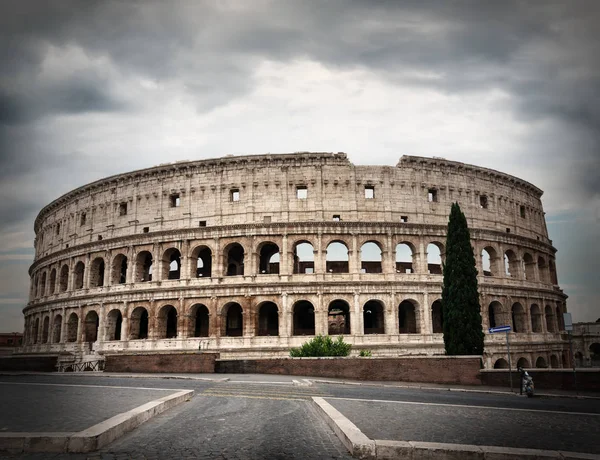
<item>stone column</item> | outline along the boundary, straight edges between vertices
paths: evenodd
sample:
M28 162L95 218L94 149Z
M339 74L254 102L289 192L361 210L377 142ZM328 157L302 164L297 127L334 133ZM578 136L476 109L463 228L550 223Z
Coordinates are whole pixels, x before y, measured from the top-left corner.
M395 248L393 248L392 236L389 232L386 236L386 243L385 248L382 252L382 270L384 274L390 274L395 273Z
M189 337L189 317L188 312L184 312L184 301L183 297L179 297L179 305L177 309L178 314L177 321L177 338L181 339Z
M284 292L281 296L281 302L280 317L279 315L280 321L279 330L280 336L284 337L288 337L292 335L291 326L292 328L293 319L289 310L288 303L288 295Z
M351 335L364 335L364 318L359 300L359 295L356 291L353 296L353 312L351 316Z
M67 321L66 314L64 306L61 311L61 317L62 315L60 334L59 342L61 343L65 343L65 338L67 326Z
M83 289L89 289L89 282L91 269L90 265L91 261L91 257L89 253L86 256L85 267L84 276Z
M288 246L287 235L284 234L282 238L282 246L280 249L280 275L288 275L294 272L290 269L290 265L289 261L291 253L288 250ZM293 260L293 257L290 258Z
M83 324L82 311L82 307L78 307L78 318L77 333L77 337L76 342L79 343L83 342Z
M107 320L106 315L105 308L103 303L101 303L100 306L99 313L98 311L99 317L99 324L96 341L101 342L105 340L106 320Z
M75 274L74 275L73 259L69 257L68 266L68 279L67 288L66 292L72 292L73 290ZM60 275L59 277L59 285L60 283Z
M432 323L431 318L432 316L431 311L431 307L429 299L428 292L425 290L423 294L423 304L421 307L421 313L420 330L419 328L421 334L432 334Z
M421 239L419 242L416 264L415 262L416 267L412 267L416 273L428 274L428 268L427 255L426 248L424 244Z
M348 252L349 272L351 274L360 272L360 252L357 247L357 238L355 234L352 234L351 246Z
M315 272L320 274L325 273L326 269L326 249L321 248L322 242L322 235L318 233L316 246L313 251L314 255Z
M224 259L221 249L220 239L216 238L214 246L214 251L212 254L212 277L219 278L223 277L224 273L223 267Z
M327 307L323 305L323 301L321 293L317 293L317 301L315 306L314 304L315 312L315 335L320 335L318 334L326 335L328 331L328 325L327 321L328 317Z

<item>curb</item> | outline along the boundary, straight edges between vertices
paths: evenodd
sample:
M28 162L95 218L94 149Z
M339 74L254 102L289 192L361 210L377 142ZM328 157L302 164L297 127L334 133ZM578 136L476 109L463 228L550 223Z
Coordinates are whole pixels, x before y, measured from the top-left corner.
M572 452L519 448L502 447L408 441L372 440L365 435L347 418L336 409L320 397L311 397L324 421L328 424L353 456L360 459L375 459L430 460L434 459L449 460L600 460L600 455Z
M84 453L97 450L139 426L154 416L159 414L170 408L189 400L194 395L194 390L181 390L170 395L160 398L137 407L131 410L117 415L82 431L73 433L30 433L10 432L0 433L0 451L8 451L12 453L37 452L63 452Z

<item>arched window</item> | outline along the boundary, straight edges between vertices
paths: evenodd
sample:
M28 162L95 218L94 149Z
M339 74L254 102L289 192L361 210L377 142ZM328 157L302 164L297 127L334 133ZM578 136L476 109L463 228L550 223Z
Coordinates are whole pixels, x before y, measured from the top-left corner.
M499 326L504 325L503 314L503 307L501 303L497 301L493 301L495 302L491 302L488 308L488 313L489 327L495 327Z
M314 250L313 245L306 241L302 241L295 244L294 249L294 263L293 274L305 274L314 273Z
M191 307L191 322L190 320L191 335L194 337L209 337L209 313L208 309L205 305L201 304L196 304Z
M511 314L512 320L513 332L518 333L522 333L527 332L526 323L527 323L526 314L523 307L520 303L517 302L512 305Z
M238 303L232 302L225 305L224 309L225 323L224 321L225 328L223 335L232 337L236 337L243 336L243 309Z
M98 337L99 322L99 318L97 312L92 310L87 313L85 318L84 325L84 342L90 342L92 343L97 341Z
M166 305L161 308L157 317L157 338L162 339L167 338L165 339L176 338L177 336L177 311L175 307L171 305Z
M334 300L329 304L328 311L328 335L351 334L350 313L350 308L347 302L343 300Z
M528 281L535 281L535 261L534 261L532 256L528 253L524 253L523 258L523 263L525 275L525 279Z
M78 290L83 288L84 280L84 275L85 267L84 262L80 261L76 263L74 270L74 289Z
M558 284L556 268L555 263L553 259L551 259L550 258L548 267L549 269L550 280L552 284L556 285Z
M414 273L414 268L416 265L414 258L415 258L415 251L413 246L405 242L397 244L396 249L396 264L395 268L397 273Z
M153 269L153 258L152 254L148 251L142 251L137 254L136 258L135 277L135 282L145 282L152 281Z
M521 368L526 369L530 368L530 364L527 358L523 357L521 357L517 362L517 368Z
M49 324L50 320L48 316L45 316L43 321L42 334L42 343L48 343L49 337Z
M434 242L427 245L427 253L428 273L442 275L442 261L443 245L440 243Z
M40 322L39 318L36 318L34 323L32 335L33 340L31 341L35 344L39 343L38 342L38 338L39 332Z
M293 307L293 335L315 335L315 314L313 305L309 301L302 300L295 303Z
M225 248L224 253L226 272L226 276L239 276L244 275L244 249L240 244L236 243L232 243Z
M148 338L148 322L149 324L148 311L143 307L136 307L132 312L130 316L129 329L129 339L131 340L144 339Z
M279 247L274 243L270 242L266 242L261 245L259 251L259 261L258 274L279 274L280 268L280 258Z
M482 262L483 276L498 276L498 271L497 267L498 259L496 250L490 246L486 246L482 251L481 258Z
M549 279L548 266L545 259L539 255L538 260L538 267L539 281L543 283L549 283Z
M546 328L547 332L556 332L555 323L555 319L553 310L551 306L547 305L545 308Z
M50 284L49 289L49 294L51 295L55 294L56 288L56 279L57 273L56 269L53 268L50 273L50 277L49 284ZM67 268L67 272L68 274L68 270Z
M443 311L442 304L440 300L436 300L432 305L432 329L433 333L443 333Z
M64 264L61 268L60 274L59 287L59 291L62 292L66 292L68 288L69 269L68 265Z
M60 343L61 339L62 319L62 315L58 314L58 315L54 316L53 320L52 331L51 343Z
M382 273L382 251L380 247L377 243L371 241L363 244L361 248L361 273Z
M363 307L363 314L364 334L385 334L384 321L384 310L381 302L374 300L369 300Z
M45 296L46 294L46 282L47 274L44 270L44 273L42 273L40 285L40 296Z
M113 258L112 267L111 283L114 285L117 284L126 284L126 275L127 271L128 261L127 257L123 254L119 253Z
M180 279L181 271L181 255L179 250L175 248L168 248L164 253L162 259L162 280L173 280Z
M78 338L78 325L79 319L77 314L73 312L69 316L67 324L67 342L76 342Z
M537 358L535 365L536 368L548 368L547 363L544 357L541 356Z
M278 308L276 304L272 302L264 302L259 306L258 319L258 336L275 336L279 335L279 319Z
M121 340L122 322L122 312L118 309L113 309L108 313L106 323L106 340L111 341L116 341Z
M327 273L349 273L349 259L347 246L342 242L338 241L334 241L327 246L326 261L326 269Z
M539 306L536 304L532 304L530 310L531 319L532 327L532 332L539 333L543 332L542 325L542 315Z
M494 364L494 369L508 369L509 367L508 362L503 358L499 358Z
M419 325L418 304L413 300L403 300L398 307L399 331L400 334L414 334L419 333Z
M105 263L103 258L97 256L92 262L90 266L90 281L89 279L90 288L95 288L104 286L105 267Z
M506 276L514 278L519 278L518 261L516 254L511 250L507 250L504 256L505 272Z
M191 268L190 273L194 274L198 278L210 278L212 275L212 252L210 248L206 246L198 246L192 251L190 259L191 264Z

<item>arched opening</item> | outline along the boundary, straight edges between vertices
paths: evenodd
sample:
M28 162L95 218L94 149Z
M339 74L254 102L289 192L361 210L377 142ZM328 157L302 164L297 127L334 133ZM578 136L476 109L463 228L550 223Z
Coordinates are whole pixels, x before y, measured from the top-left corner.
M259 261L258 274L279 274L280 270L280 258L279 247L274 243L270 242L266 242L261 245L259 251Z
M306 241L302 241L294 244L294 263L293 274L309 274L314 273L314 250L313 245Z
M279 319L278 308L276 304L272 302L264 302L259 306L258 323L258 336L275 336L279 335Z
M564 331L565 329L563 311L560 304L556 306L556 318L558 327L558 331Z
M196 278L210 278L212 275L212 252L210 248L206 246L199 246L192 251L191 258L192 269L189 273L195 273Z
M498 258L496 250L490 246L486 246L482 251L481 256L482 268L484 276L498 276L498 271L497 266Z
M209 313L208 309L205 305L201 304L196 304L191 307L191 325L191 335L194 337L209 337Z
M516 333L523 333L527 332L526 327L527 320L526 318L526 314L523 307L520 303L517 302L512 305L511 313L513 332Z
M295 303L293 307L293 335L315 335L315 314L313 305L307 301L302 300Z
M48 273L44 272L41 277L40 286L40 294L41 296L45 296L46 294L46 282L47 274Z
M548 267L545 260L542 256L538 256L538 269L539 281L543 283L548 283L549 281L548 271Z
M122 284L126 283L126 278L128 262L127 257L123 254L118 253L113 259L112 266L111 284Z
M559 363L558 357L554 354L550 356L550 362L551 368L558 369L556 368L560 368Z
M396 273L414 273L415 261L414 259L416 250L409 244L404 242L397 244L396 249L396 265L395 267Z
M364 334L385 334L384 321L384 308L380 301L370 300L363 305L363 314Z
M51 295L55 294L56 286L56 279L57 273L56 269L53 268L50 273L49 286L49 294Z
M376 243L371 241L364 243L361 247L361 273L382 273L382 252L381 247Z
M589 348L590 354L591 366L596 367L600 367L600 343L592 343Z
M525 279L528 281L535 281L535 262L532 256L528 253L524 253L523 258L523 263L525 275Z
M163 253L162 262L162 280L173 280L180 279L181 271L181 255L179 250L175 248L169 248Z
M148 339L148 330L149 318L148 311L143 307L136 307L132 312L130 316L129 327L129 336L130 340L144 339Z
M84 262L80 261L76 263L74 270L74 290L78 290L83 288L84 280L84 275L85 267Z
M548 264L549 270L550 280L552 284L556 285L558 284L556 268L555 263L553 259L549 259L549 266Z
M226 271L226 276L240 276L244 275L244 249L240 244L236 243L232 243L225 248L224 252L224 256Z
M504 325L503 316L503 308L501 303L497 301L490 302L488 309L488 313L489 327L495 327L499 326Z
M236 337L243 336L243 311L242 307L238 303L232 302L225 305L225 336Z
M443 333L443 322L444 324L443 315L443 309L442 304L440 300L436 300L432 305L432 329L433 333Z
M399 334L415 334L419 332L418 315L418 305L416 301L410 300L405 300L400 303L398 308L399 330Z
M347 334L351 334L350 315L350 308L347 302L343 300L334 300L329 304L328 311L328 335Z
M92 343L97 341L98 337L99 321L99 317L96 311L92 310L86 314L84 322L84 342L90 342Z
M427 253L428 273L433 274L442 275L442 260L443 244L435 242L427 245Z
M535 365L536 368L546 368L548 367L545 359L541 356L537 358Z
M516 254L511 250L507 250L504 255L505 275L509 277L515 278L519 278L518 261Z
M338 241L334 241L327 246L326 259L326 273L349 273L349 258L347 246L342 242Z
M165 339L177 338L177 311L175 307L171 305L164 305L159 311L157 318L157 338L162 339L167 338Z
M32 338L33 338L32 342L35 344L39 343L38 342L39 328L40 321L39 318L36 318L34 324L32 334Z
M551 306L547 305L545 308L546 328L547 332L556 332L555 323L555 319L553 310Z
M76 342L78 333L78 325L79 319L77 314L73 312L69 316L67 323L67 333L66 342Z
M61 267L59 283L59 291L62 292L66 292L68 288L69 268L66 264Z
M536 304L532 304L530 308L531 321L532 325L532 332L539 333L543 332L542 327L542 315L539 306Z
M153 269L153 258L152 254L148 251L142 251L136 255L135 280L135 282L145 282L152 281Z
M51 343L60 343L61 338L62 320L62 315L59 314L53 317L52 334Z
M494 365L494 369L509 369L508 361L503 358L499 358L499 359L495 361Z
M521 368L526 369L530 368L530 364L528 360L524 357L521 357L517 362L517 368Z
M40 296L40 291L39 274L36 274L34 278L32 280L31 287L31 291L32 295L36 298Z
M122 312L118 309L113 309L108 313L106 323L106 340L111 341L116 341L121 340L122 322Z
M49 337L49 328L50 320L48 316L46 316L43 321L42 330L42 343L48 343Z
M95 288L104 286L105 267L105 263L103 258L97 256L92 262L90 266L90 281L89 279L90 288Z

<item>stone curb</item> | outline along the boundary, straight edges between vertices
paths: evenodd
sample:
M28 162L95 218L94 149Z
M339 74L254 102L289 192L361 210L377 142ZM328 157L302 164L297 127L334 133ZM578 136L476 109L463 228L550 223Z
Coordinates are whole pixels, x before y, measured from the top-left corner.
M0 433L0 451L7 451L12 453L35 452L72 452L81 453L90 452L101 448L155 416L191 398L195 390L181 390L169 395L155 400L137 407L129 411L117 415L82 431L74 433L30 433L10 432Z
M430 460L434 459L447 460L575 460L600 460L600 455L572 452L519 448L502 447L409 441L371 440L358 429L351 421L320 397L312 397L319 413L354 457L361 459L412 460Z

